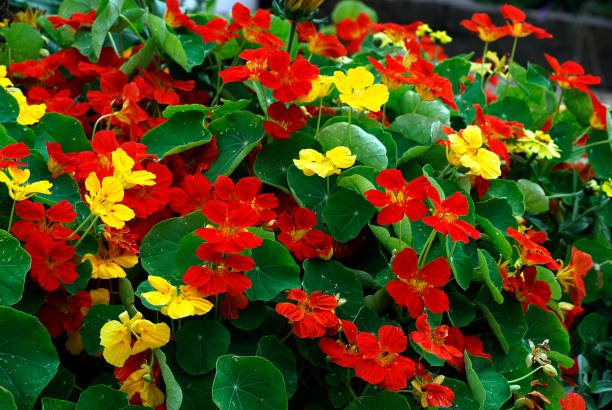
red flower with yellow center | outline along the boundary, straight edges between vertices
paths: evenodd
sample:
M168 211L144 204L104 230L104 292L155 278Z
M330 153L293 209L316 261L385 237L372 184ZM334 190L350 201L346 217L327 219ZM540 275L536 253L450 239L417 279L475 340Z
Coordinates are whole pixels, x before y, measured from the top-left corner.
M211 263L203 266L191 266L185 273L182 280L187 284L198 288L199 292L205 295L213 295L228 292L235 295L240 294L252 286L251 280L240 272L246 272L252 270L255 266L255 262L249 256L238 254L234 254L224 255L220 252L215 251L209 244L205 243L198 247L196 251L196 255L199 259Z
M170 202L170 206L172 210L183 215L184 215L195 210L201 210L208 199L212 190L212 185L208 179L200 173L197 174L185 176L179 185L179 187L173 187Z
M267 112L269 118L274 121L264 121L263 126L270 136L277 139L285 139L290 138L292 133L300 129L306 124L306 120L302 111L299 106L293 104L288 107L286 107L284 103L276 102L269 106Z
M511 5L508 4L501 6L500 10L503 17L510 20L505 28L507 29L508 34L514 37L525 37L534 34L538 39L547 38L552 38L553 36L545 30L534 26L525 22L526 16L522 11Z
M306 208L298 208L290 214L284 211L278 218L278 226L281 231L278 235L278 240L286 246L295 256L299 260L303 260L314 257L319 257L323 259L330 259L333 253L332 243L332 238L328 235L317 229L313 229L317 222L315 213Z
M324 34L317 32L315 25L311 22L300 22L297 27L298 38L300 42L307 43L307 48L312 54L325 56L332 58L338 58L346 55L347 53L346 49L340 42L336 36L328 34Z
M272 210L278 206L278 201L275 195L271 193L260 193L262 186L262 182L256 177L246 177L239 180L236 184L228 177L220 175L215 182L214 186L214 194L216 199L226 202L233 200L238 201L251 207L256 213L260 223L266 223L276 218L276 213Z
M369 202L377 207L382 208L377 216L377 223L383 225L392 224L401 221L405 215L412 221L417 221L424 217L427 213L427 207L423 202L427 197L427 192L431 185L426 176L422 176L408 183L403 177L400 170L394 169L381 171L375 181L385 189L384 193L374 189L366 191L364 194Z
M236 3L232 9L232 16L234 20L227 29L230 31L242 30L242 34L247 41L254 44L259 44L267 48L274 49L286 45L279 38L269 32L271 25L271 16L269 12L263 9L258 9L252 18L250 14L250 9L240 3Z
M436 407L451 407L454 400L454 392L448 387L441 384L444 380L444 375L439 375L432 379L432 375L430 374L423 377L420 381L416 378L411 382L414 389L413 393L423 408Z
M416 331L411 332L410 337L413 342L417 344L426 352L431 353L444 360L451 360L455 358L463 357L463 353L453 346L446 343L449 332L449 329L447 325L438 326L432 331L431 327L428 321L428 314L421 314L416 321Z
M65 284L69 284L75 281L78 277L76 270L76 266L72 259L75 253L75 248L64 243L66 242L53 240L50 236L39 235L32 236L25 245L25 250L29 253L32 258L30 270L30 275L44 290L51 291L60 288Z
M249 205L233 200L226 203L217 199L208 201L203 205L202 213L212 222L218 225L218 227L211 225L199 229L194 233L207 242L211 250L224 253L234 253L241 252L245 249L252 249L262 245L262 239L249 232L246 228L257 225L259 221L257 214Z
M557 274L557 279L563 288L563 291L570 294L570 298L575 305L580 307L582 299L586 296L586 291L583 279L594 265L591 255L581 251L574 247L573 248L570 263L566 266L560 269Z
M570 61L560 64L557 59L545 53L545 57L552 68L554 72L549 78L550 80L555 81L563 88L568 89L576 88L588 93L590 85L596 85L601 83L601 77L590 75L585 75L585 72L582 66L576 62Z
M319 68L299 56L292 64L290 55L284 50L272 51L267 59L269 71L261 72L260 79L262 84L266 87L274 90L273 97L284 103L288 103L297 99L298 97L307 95L310 91L312 87L312 83L319 75Z
M551 295L550 285L544 281L540 280L536 280L537 270L535 266L525 266L524 269L517 271L515 276L509 276L505 271L500 269L501 274L504 279L504 289L514 294L517 300L521 303L525 313L530 305L535 305L540 307L545 310L549 310L546 304L550 301Z
M452 85L449 80L433 72L433 65L424 59L419 59L410 65L410 71L411 75L408 79L408 83L413 84L420 98L425 101L431 101L439 99L444 103L454 110L458 110L454 100Z
M53 239L61 240L69 237L74 232L61 224L74 221L77 215L70 203L65 200L63 200L46 210L42 204L33 202L29 200L24 200L17 203L15 209L17 215L23 219L14 223L11 227L11 233L21 241L27 242L39 235L47 236ZM74 235L73 238L77 239L79 235Z
M416 318L422 314L425 306L433 313L441 313L449 310L449 299L445 292L439 288L445 285L450 278L450 268L447 261L444 257L440 257L430 262L418 270L418 258L416 252L410 248L406 248L397 254L393 262L392 269L399 279L390 281L386 287L388 292L398 305L408 308L411 317Z
M404 60L404 57L398 55L393 57L389 55L386 55L386 67L372 57L368 56L370 63L374 66L381 77L383 83L391 90L399 89L405 84L409 82L407 77L403 75L408 72L408 68L403 64Z
M260 48L258 49L248 49L240 53L239 57L247 61L245 65L231 67L220 72L220 77L224 83L235 82L241 82L249 80L254 81L259 81L260 75L267 70L267 61L271 50L264 48Z
M433 188L428 191L429 198L434 205L433 215L425 217L422 221L427 225L432 226L434 230L445 235L449 234L452 241L461 241L465 243L469 243L469 237L476 239L480 238L480 233L471 225L467 222L459 219L460 216L466 216L468 213L468 207L467 198L462 194L457 192L450 197L441 202L437 189Z
M489 16L484 13L474 13L471 20L462 20L461 23L466 29L476 33L481 40L488 43L493 42L507 35L508 34L505 27L498 27L493 24Z
M348 43L346 47L348 53L351 54L358 52L363 42L369 33L369 25L371 21L368 15L362 12L353 20L347 17L346 19L339 21L336 25L336 31L339 38L343 41Z
M524 234L509 226L506 231L508 235L519 243L520 247L516 247L519 253L521 263L531 265L542 264L551 269L557 270L561 267L552 257L549 251L538 243L546 242L546 234L543 232L538 232L531 229Z
M464 336L460 329L456 327L449 328L447 340L446 341L447 344L456 348L460 352L467 351L469 354L484 357L491 359L491 355L483 351L483 345L481 340L476 336L470 335ZM465 362L463 356L460 357L454 356L447 360L450 365L456 368L459 372L465 373Z
M356 375L369 383L374 384L391 391L398 390L405 388L408 380L415 375L415 363L410 359L399 354L406 350L408 340L401 328L389 325L385 325L378 330L378 338L373 334L364 332L357 335L357 344L359 351L363 358L356 364L355 369Z
M353 323L345 320L340 320L341 333L345 335L347 341L346 343L340 339L335 340L327 337L319 340L319 346L323 353L327 355L336 364L343 367L354 368L358 362L362 357L358 350L357 343L358 329Z
M313 292L310 296L304 291L297 289L292 289L288 294L287 299L297 301L297 305L292 303L280 303L276 305L276 312L285 317L293 324L293 330L296 336L300 338L317 338L322 336L329 330L335 331L340 323L339 319L335 315L334 311L337 306L337 299L331 295L325 295L321 291Z

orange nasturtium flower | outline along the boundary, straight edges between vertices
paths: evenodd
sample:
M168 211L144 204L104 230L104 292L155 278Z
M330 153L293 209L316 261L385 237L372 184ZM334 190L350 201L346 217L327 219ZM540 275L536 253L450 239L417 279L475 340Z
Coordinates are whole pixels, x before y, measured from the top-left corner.
M452 165L461 165L470 169L471 174L478 175L486 179L497 179L501 174L501 162L499 156L491 151L482 147L483 143L483 139L481 129L477 126L470 125L457 134L452 134L448 136L450 144L447 153L447 158Z
M124 197L124 191L121 180L113 177L104 177L101 184L95 172L90 173L85 182L85 186L89 193L84 196L93 214L100 217L105 224L114 228L119 229L123 228L126 221L133 219L135 215L134 211L128 207L117 203L122 201Z
M341 174L341 168L348 168L354 165L356 159L356 155L352 155L349 147L339 146L328 151L324 155L313 149L302 149L299 153L299 159L294 159L293 161L296 167L301 170L307 177L316 174L323 178L326 178L334 174Z
M103 325L100 332L101 344L104 348L103 352L103 356L107 362L117 367L122 367L127 359L132 355L142 352L148 349L153 349L161 347L168 343L170 336L170 328L164 323L155 324L143 318L142 314L139 311L134 317L129 318L128 312L124 312L119 315L120 321L114 320L110 321ZM136 338L136 342L132 345L132 335Z
M199 292L196 288L189 285L185 286L180 286L180 292L165 279L161 277L148 275L148 281L156 290L141 294L146 301L155 306L162 306L161 313L168 316L173 319L177 319L197 315L201 315L205 314L211 310L213 306L211 302L207 300L203 294Z
M48 181L45 180L27 184L27 182L30 177L30 173L29 169L23 170L13 165L8 167L9 176L2 172L0 172L0 182L6 184L11 198L16 201L23 201L37 194L51 194L50 189L53 185Z
M563 288L564 292L569 293L573 304L580 307L582 299L586 296L586 292L583 279L594 265L591 255L578 250L577 248L573 247L570 263L566 266L562 267L557 273L557 279Z
M336 87L340 92L340 101L360 111L365 108L372 112L376 112L380 111L382 105L388 101L389 97L388 87L383 84L374 84L374 75L367 70L362 66L348 69L348 74L338 71L334 72L334 83Z

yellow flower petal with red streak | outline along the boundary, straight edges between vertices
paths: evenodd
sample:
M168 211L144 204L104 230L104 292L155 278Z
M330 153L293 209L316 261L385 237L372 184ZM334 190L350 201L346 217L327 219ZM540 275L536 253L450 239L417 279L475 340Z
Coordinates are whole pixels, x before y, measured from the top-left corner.
M3 172L0 171L0 182L6 184L10 197L16 201L22 201L31 197L37 194L51 194L50 189L52 188L53 184L45 180L35 182L31 184L26 184L30 177L30 172L28 168L23 170L15 166L10 166L8 169L9 175L7 175Z
M120 148L112 152L112 163L114 168L114 172L113 176L119 181L123 188L127 189L137 185L150 186L155 185L156 175L145 170L132 171L135 164L134 160L122 149Z
M139 336L139 338L134 345L132 349L134 354L135 354L148 349L154 349L163 346L168 343L170 336L170 328L164 323L159 323L155 324L147 320L138 320L133 323L131 327Z

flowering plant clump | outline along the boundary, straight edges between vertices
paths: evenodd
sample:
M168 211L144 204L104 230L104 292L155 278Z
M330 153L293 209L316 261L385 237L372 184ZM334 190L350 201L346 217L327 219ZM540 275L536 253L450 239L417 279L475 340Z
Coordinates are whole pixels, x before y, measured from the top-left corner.
M272 10L251 10L237 2L229 16L184 13L177 2L64 0L58 10L19 10L0 25L0 326L0 407L8 409L104 408L205 409L423 408L486 409L594 409L609 406L612 381L609 306L612 301L612 118L591 88L602 81L576 63L545 55L548 66L518 64L514 58L519 41L550 41L554 34L533 25L520 9L504 4L499 18L478 12L460 24L484 42L482 55L447 56L443 47L453 38L421 21L406 25L378 21L375 11L358 1L339 1L328 25L315 18L323 0L275 0ZM491 52L488 44L509 36L515 43L505 56Z

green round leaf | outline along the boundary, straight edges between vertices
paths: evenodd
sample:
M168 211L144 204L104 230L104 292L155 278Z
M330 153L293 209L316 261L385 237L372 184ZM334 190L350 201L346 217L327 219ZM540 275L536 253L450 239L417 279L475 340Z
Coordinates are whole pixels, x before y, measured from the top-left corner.
M17 410L17 408L13 397L10 391L1 386L0 387L0 408L7 410Z
M36 29L28 24L24 23L17 23L13 22L1 33L5 41L2 49L0 52L0 60L2 64L20 62L31 59L36 59L38 56L38 51L43 47L44 42L40 32Z
M398 108L398 112L407 113L414 113L440 121L443 125L450 125L450 110L441 100L427 101L421 100L417 93L411 90L406 90L399 100Z
M484 109L484 113L486 114L495 116L505 121L516 121L522 123L527 129L531 129L533 125L533 120L529 108L523 99L515 97L509 96L490 104Z
M296 368L296 360L292 350L280 341L276 336L269 335L261 338L257 345L256 355L267 359L279 369L283 375L285 382L286 391L289 398L295 393L298 387L298 380Z
M470 61L463 57L458 56L446 59L435 66L434 73L446 78L451 82L454 94L459 94L461 82L462 79L467 76L470 70Z
M41 401L42 406L42 410L72 410L76 408L76 403L58 399L48 397L44 397Z
M31 258L27 252L21 247L19 241L6 231L0 229L0 273L0 302L0 306L9 306L18 302L22 297L24 286L26 276L31 264Z
M397 393L388 391L383 391L371 396L362 396L351 402L346 408L346 410L370 410L374 409L381 410L410 410L411 407L403 396Z
M578 333L581 339L586 343L590 343L595 344L606 340L608 333L608 329L609 323L607 319L597 313L593 312L581 319L578 329Z
M493 300L492 294L483 287L480 291L476 299L476 304L483 314L493 332L505 353L509 352L511 347L520 343L524 336L527 330L527 323L524 316L522 306L516 299L511 297L505 298L502 305Z
M36 143L34 148L43 153L47 153L46 142L56 142L60 144L65 153L87 151L91 151L91 145L86 136L80 122L75 118L56 113L51 112L45 114L37 125L33 127L36 134Z
M568 333L559 320L557 316L552 313L548 312L537 306L530 305L525 317L528 325L528 329L525 335L525 340L531 340L536 344L542 343L545 339L549 339L550 349L565 355L569 354L570 346Z
M28 409L33 407L38 396L44 388L53 378L57 371L59 364L59 360L57 352L51 341L49 334L37 318L10 308L0 307L0 327L4 336L0 344L0 385L10 391L18 408Z
M214 182L219 175L229 175L242 161L246 156L259 142L263 137L265 133L261 117L245 111L239 111L224 116L213 121L209 124L208 129L216 138L219 155L216 161L212 164L210 169L205 174L208 179Z
M339 295L340 298L346 299L346 303L336 309L339 316L352 321L362 307L363 291L361 285L352 270L347 268L339 262L333 260L327 261L315 258L307 259L303 264L304 269L303 286L304 290L308 293L322 290L325 294Z
M494 369L490 360L486 358L477 356L472 356L466 353L464 354L465 362L466 374L469 386L473 393L475 400L479 404L481 409L499 409L511 396L508 383L506 379Z
M496 179L491 181L489 188L483 199L486 200L493 198L502 198L507 200L512 209L512 212L516 215L522 215L525 211L525 206L523 194L520 188L516 182L511 180L504 180Z
M376 208L369 203L365 198L352 191L344 190L331 196L323 211L323 217L333 237L340 242L346 242L358 236L362 229L370 220L376 212Z
M478 403L474 399L472 393L468 387L464 382L458 380L447 378L445 378L443 384L450 388L454 392L455 396L455 400L453 402L453 410L470 410L474 409L478 407Z
M127 393L116 390L104 385L99 384L88 387L85 391L82 392L76 405L76 410L97 410L120 409L129 405Z
M287 249L281 244L275 241L264 239L262 245L252 250L252 256L256 264L255 268L245 275L252 281L252 287L245 292L246 296L251 300L259 300L268 301L274 298L283 290L301 287L299 277L300 269Z
M220 357L217 362L217 372L213 384L212 395L214 403L222 410L237 409L248 409L267 408L277 410L288 409L288 402L282 373L271 363L262 357L225 355Z
M61 399L68 399L74 387L75 383L75 375L64 367L63 366L59 366L57 373L51 381L46 387L43 391L41 395L47 397L51 397Z
M117 305L98 304L91 307L83 320L80 331L82 344L87 353L92 354L103 348L100 344L100 330L105 323L112 320L119 320L118 316L125 310L123 306Z
M230 334L225 327L218 322L207 320L192 320L181 326L177 331L175 336L177 345L176 358L181 368L191 375L201 375L205 374L214 368L218 357L226 353L230 343Z
M372 22L375 23L377 22L377 14L375 10L369 7L360 1L354 0L343 0L336 5L332 13L332 21L336 23L347 18L355 19L361 13L366 13Z
M31 174L28 183L44 180L50 181L53 185L50 191L52 195L38 194L34 197L48 205L52 205L62 200L66 200L72 204L81 200L80 190L75 179L67 174L63 174L54 179L48 169L47 164L42 154L35 150L31 150L30 156L20 160L27 164Z
M250 331L259 327L263 322L265 320L268 313L268 309L263 301L256 301L254 302L249 302L245 310L241 310L238 318L230 320L233 326L241 330ZM276 312L274 312L275 316Z
M281 140L276 140L271 143L265 145L263 149L259 152L253 167L256 176L263 182L274 186L284 190L288 189L287 180L287 173L293 164L293 160L299 157L299 150L310 148L320 150L319 144L308 134L300 132L296 132L289 139Z
M0 122L5 123L10 123L15 122L19 114L19 107L18 103L15 98L8 93L3 87L0 87Z
M179 153L204 144L210 141L212 137L210 131L204 127L204 113L197 111L188 111L175 113L169 120L147 132L143 137L141 142L147 146L147 153L156 155L160 160L169 155Z
M388 163L385 146L373 135L368 133L361 128L353 124L350 125L351 131L350 145L348 142L348 130L347 132L348 123L341 122L332 124L320 130L319 137L319 141L324 152L328 151L339 146L347 146L356 157L356 161L364 165L372 167L379 170L386 168Z
M541 186L531 181L524 179L517 180L517 182L524 197L525 209L526 212L546 212L549 208L549 202L547 197Z
M144 238L140 247L140 257L143 268L151 275L160 276L172 281L181 280L182 276L178 278L174 278L173 272L177 263L177 257L183 238L204 225L206 219L201 212L197 211L181 217L168 219L155 225Z

